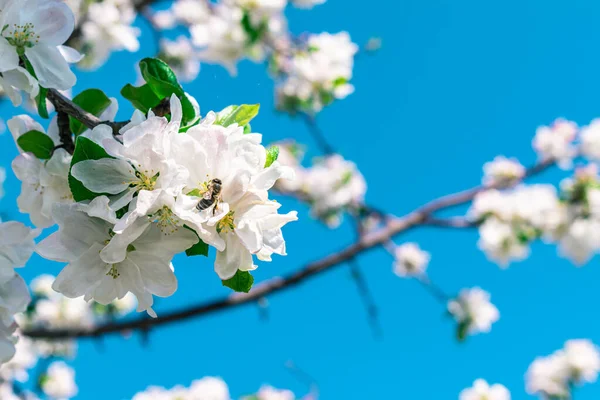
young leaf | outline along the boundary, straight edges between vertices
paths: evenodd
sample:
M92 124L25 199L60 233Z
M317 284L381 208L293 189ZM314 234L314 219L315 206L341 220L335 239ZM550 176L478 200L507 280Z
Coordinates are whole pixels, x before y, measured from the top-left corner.
M204 242L200 239L198 240L200 241L185 251L187 256L195 256L197 255L208 256L209 246Z
M277 146L271 146L271 147L267 149L267 156L265 164L265 168L267 168L273 164L273 162L277 160L279 153L279 147Z
M222 285L228 287L237 292L248 293L252 287L254 280L253 276L247 271L242 271L238 270L235 275L231 278L227 280L222 280Z
M111 104L110 99L100 89L87 89L75 96L72 101L86 111L96 116L100 116ZM70 126L72 133L76 136L81 134L87 129L81 122L74 118L70 118Z
M156 58L144 58L139 64L141 73L144 79L160 99L165 98L175 94L180 98L184 95L184 90L180 85L175 74L167 64L161 60Z
M221 125L226 127L236 122L240 126L244 126L248 124L259 112L260 104L256 104L252 105L243 104L239 106L230 106L226 108L217 114L217 119L214 124Z
M148 86L160 100L171 97L173 93L180 99L182 106L182 126L186 126L192 121L196 120L196 112L193 105L186 95L178 81L175 74L167 64L161 60L156 58L144 58L139 64L142 75Z
M128 84L123 87L121 91L121 95L125 98L130 101L135 108L141 111L145 114L152 108L157 106L161 100L153 91L148 84L139 87L135 87L129 84Z
M71 168L78 162L86 160L96 160L104 158L112 158L102 147L86 137L78 136L76 140L74 153L72 159L68 179L69 186L74 199L77 202L87 200L91 200L103 194L95 193L89 190L79 181L71 175Z
M36 130L32 130L18 137L17 142L18 146L25 152L33 153L38 159L47 159L51 158L55 146L51 138L46 134Z
M49 119L49 115L47 109L47 99L46 101L48 89L41 87L40 86L38 96L36 96L36 103L38 111L39 116L45 119Z
M44 119L48 119L49 117L47 109L46 99L48 90L40 86L38 95L36 97L36 105L38 110L38 114ZM31 64L27 58L23 57L22 60L24 62L26 70L35 78L37 79L36 73Z
M189 256L195 256L197 255L208 256L209 246L199 238L195 230L186 225L183 227L193 232L197 236L199 241L191 247L190 248L186 250L186 255Z

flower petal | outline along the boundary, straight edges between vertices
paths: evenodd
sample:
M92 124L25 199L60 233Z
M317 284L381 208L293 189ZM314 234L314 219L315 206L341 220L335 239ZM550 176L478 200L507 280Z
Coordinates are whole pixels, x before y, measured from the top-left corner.
M71 173L77 180L81 181L86 188L94 192L99 193L119 194L129 188L129 185L136 180L135 174L132 166L127 162L123 160L106 158L98 160L85 160L75 164L71 169Z
M99 252L102 248L101 244L95 243L88 250L77 259L69 264L60 272L52 286L54 290L70 298L75 298L83 295L102 280L110 270L110 265L102 261L99 256Z
M61 1L53 0L37 1L37 9L29 11L34 15L31 21L34 26L35 33L39 38L40 44L44 44L56 46L61 45L66 42L73 32L75 25L75 19L72 11L67 4Z
M2 36L0 36L0 72L11 70L17 68L19 65L19 57L17 53L16 48L9 44L7 40Z
M37 76L39 83L42 87L60 90L66 90L72 88L76 82L76 77L58 49L54 47L47 46L42 44L39 44L31 48L26 48L25 53L32 65Z

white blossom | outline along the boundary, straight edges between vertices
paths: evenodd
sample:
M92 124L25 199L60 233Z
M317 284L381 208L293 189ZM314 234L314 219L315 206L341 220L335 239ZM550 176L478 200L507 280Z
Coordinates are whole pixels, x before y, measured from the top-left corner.
M309 9L316 5L324 4L326 0L291 0L292 4L297 7Z
M102 196L95 199L88 205L79 203L71 205L56 205L53 210L53 215L59 226L59 230L38 244L37 252L44 257L56 261L69 263L60 273L52 286L55 290L71 298L85 296L85 300L93 299L103 305L124 297L128 292L132 292L138 300L138 311L146 310L151 316L157 316L151 307L153 302L152 294L163 297L171 296L177 288L177 281L170 266L170 262L174 255L188 248L197 241L194 234L186 230L182 230L172 235L164 236L155 225L145 225L143 219L120 234L114 234L112 229L117 220L114 213L108 206L108 198ZM160 241L161 246L156 245Z
M138 39L141 33L139 28L131 26L135 19L136 13L131 2L127 1L110 0L99 2L94 2L88 5L87 19L81 26L84 41L87 46L86 58L84 60L84 65L91 68L97 67L103 64L108 58L113 51L126 50L132 52L138 51L140 45Z
M600 161L600 119L595 119L590 122L590 124L581 128L580 141L580 147L582 155L596 161Z
M317 35L310 35L307 41L305 50L299 52L286 64L285 71L287 75L283 82L277 87L277 102L279 108L293 112L301 110L308 112L318 112L335 99L342 99L354 92L354 87L349 82L352 77L354 55L358 52L358 46L351 42L349 34L345 31L335 34L324 33Z
M199 24L207 21L211 13L207 3L203 1L189 0L177 0L173 2L172 9L173 13L177 20L187 25Z
M26 93L32 98L38 95L39 91L39 85L36 79L25 69L21 67L17 67L14 69L2 72L2 76L0 78L0 87L9 98L14 106L20 106L23 100L21 92L22 91Z
M256 394L257 400L293 400L296 398L293 392L286 390L278 389L268 385L263 385L260 389Z
M594 345L591 341L584 339L574 339L566 342L564 348L566 361L569 366L573 379L575 383L588 382L592 383L596 381L600 370L600 353L598 347Z
M78 389L75 380L75 370L59 360L51 364L41 381L41 388L46 395L58 400L67 400L77 395Z
M206 20L201 23L197 23L190 27L193 44L201 48L198 57L204 62L221 64L227 68L231 75L235 75L237 71L236 65L238 61L246 57L256 60L262 59L264 55L263 49L257 45L247 45L250 41L247 33L242 26L243 10L237 7L231 7L223 2L215 6Z
M477 287L470 289L462 289L458 297L448 302L448 310L460 324L465 324L466 330L469 334L474 334L482 332L489 332L493 323L499 319L499 311L490 301L490 297L489 293Z
M9 381L14 380L22 382L26 382L29 378L28 370L34 367L38 361L38 357L35 346L32 340L26 337L19 335L15 337L14 356L7 362L3 363L0 367L0 377L4 380Z
M585 382L591 383L596 381L600 367L600 353L597 347L587 339L575 339L566 342L564 348L559 350L548 356L536 358L529 367L526 374L526 382L527 392L531 394L542 394L548 396L560 396L569 398L572 385L579 385Z
M419 276L424 274L430 260L430 254L420 249L417 243L406 243L395 248L395 256L394 271L399 277L415 276Z
M529 249L527 245L522 243L516 233L509 224L501 221L496 218L488 218L479 228L480 238L478 242L478 247L485 252L489 259L496 262L502 267L507 267L510 262L522 260L528 257L529 253Z
M506 387L500 384L489 385L484 379L477 379L471 388L464 389L459 396L459 400L510 400L510 393Z
M316 217L325 221L329 226L335 227L341 223L340 214L344 209L357 207L363 203L367 186L364 178L354 163L346 160L340 155L334 154L321 160L307 170L303 178L304 183L302 189L311 205L311 213Z
M75 22L73 12L64 2L56 0L29 0L23 1L7 0L4 5L0 18L0 26L4 27L0 36L0 72L14 70L19 67L20 55L24 55L30 62L35 72L40 85L46 88L52 88L62 90L71 88L76 83L76 78L69 66L69 62L75 58L79 58L79 54L73 49L62 46L70 36L74 29Z
M559 250L560 254L568 258L577 265L582 265L588 262L600 249L600 221L593 219L577 219L571 223L566 232L559 242Z
M205 377L201 379L194 381L189 388L184 387L180 385L174 387L170 389L166 389L161 387L153 386L148 387L145 391L137 393L132 400L230 400L228 387L222 379L214 377Z
M265 169L266 152L261 143L261 134L244 134L242 128L236 125L226 128L216 125L209 125L208 122L190 128L185 135L176 135L173 139L173 147L181 164L187 167L190 174L184 193L196 191L201 195L207 192L210 180L217 178L222 182L222 189L218 203L199 213L195 208L199 201L198 197L178 196L176 215L189 221L201 238L207 243L217 248L218 252L215 263L215 270L222 279L229 279L239 270L246 271L256 269L251 256L255 253L261 261L270 261L273 253L281 255L286 254L281 228L286 223L297 219L296 212L291 212L285 215L277 214L281 204L268 200L268 191L278 179L288 177L293 171L276 163Z
M569 169L572 165L572 159L576 156L577 150L573 143L576 137L578 130L577 125L573 122L562 119L558 119L550 126L545 126L539 127L533 140L533 146L541 160L555 159L560 167L564 169Z
M159 58L166 62L170 66L181 82L190 82L197 78L200 68L200 62L194 49L189 39L184 36L180 36L175 40L161 39L160 44L161 51Z
M509 159L502 156L498 156L492 161L483 165L484 174L483 183L487 185L498 182L511 182L515 180L523 178L526 169L515 159Z
M21 212L29 214L32 223L38 227L43 228L51 226L54 222L51 215L51 208L56 203L69 203L73 201L68 182L68 174L72 157L63 149L56 149L49 160L40 160L30 153L22 153L15 158L12 163L12 168L16 176L22 182L20 195L17 199L17 204ZM8 120L8 126L15 140L23 134L32 130L44 132L43 128L28 115L20 115ZM50 124L47 134L57 146L60 142L56 116Z

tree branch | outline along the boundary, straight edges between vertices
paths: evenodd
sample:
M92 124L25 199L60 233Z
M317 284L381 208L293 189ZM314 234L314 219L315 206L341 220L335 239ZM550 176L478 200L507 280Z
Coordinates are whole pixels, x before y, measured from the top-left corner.
M521 181L516 181L509 185L503 185L495 184L479 186L434 200L418 208L401 218L395 218L387 220L385 226L380 230L366 234L357 240L357 242L323 258L308 264L297 271L283 277L272 278L255 286L248 294L236 294L190 306L183 309L165 313L154 319L142 317L133 320L107 323L88 330L84 329L73 329L53 330L39 329L25 330L23 334L32 338L55 339L96 337L128 330L148 330L152 328L195 317L201 317L217 312L235 308L245 304L255 302L262 298L291 288L347 262L372 249L385 244L393 237L420 225L426 225L428 220L434 212L466 204L470 202L479 193L488 189L514 186ZM552 159L537 164L527 170L524 179L545 171L555 163Z
M104 124L110 126L113 130L113 134L118 134L119 130L130 122L129 121L117 122L103 121L94 115L86 111L73 102L58 91L54 89L49 89L48 91L47 98L54 106L57 112L66 114L78 120L89 129L92 129L99 125Z

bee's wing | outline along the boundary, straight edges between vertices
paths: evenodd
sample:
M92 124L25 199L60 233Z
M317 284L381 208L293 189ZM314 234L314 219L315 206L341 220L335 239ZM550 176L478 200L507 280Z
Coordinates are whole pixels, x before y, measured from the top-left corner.
M203 195L202 198L206 200L210 200L212 197L212 190L210 190L206 191Z

